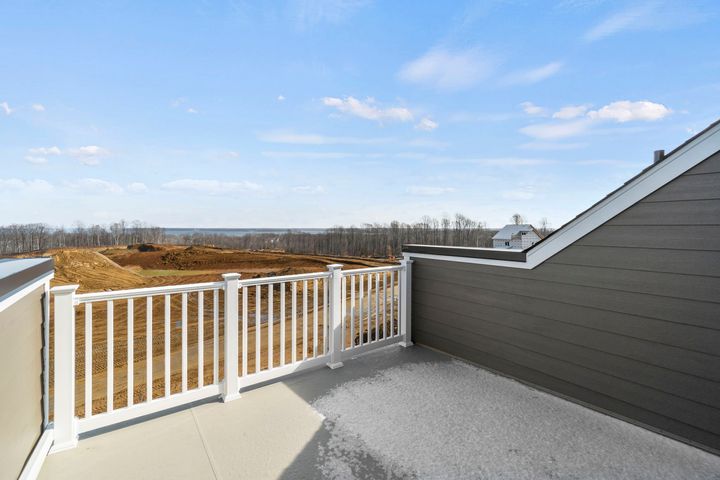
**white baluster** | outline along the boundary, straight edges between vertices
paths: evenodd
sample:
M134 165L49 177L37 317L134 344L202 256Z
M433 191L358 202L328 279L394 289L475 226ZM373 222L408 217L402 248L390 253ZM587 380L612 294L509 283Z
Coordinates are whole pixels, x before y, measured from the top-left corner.
M268 310L267 327L268 349L268 369L273 369L273 357L274 353L273 344L274 341L273 336L273 328L274 323L273 314L273 284L268 284Z
M197 332L198 354L198 371L197 373L198 381L197 385L200 389L204 384L204 292L200 291L199 290L197 300L198 323Z
M112 299L107 302L107 364L106 369L107 377L106 387L107 412L112 412L114 407L114 305Z
M92 339L92 303L87 303L85 306L85 417L88 418L92 415L92 365L93 360L92 349L93 340Z
M153 392L153 371L152 367L153 363L152 339L153 297L148 295L146 302L146 401L152 401Z
M127 305L127 351L128 349L127 358L127 406L132 406L134 402L134 302L132 298L129 298Z

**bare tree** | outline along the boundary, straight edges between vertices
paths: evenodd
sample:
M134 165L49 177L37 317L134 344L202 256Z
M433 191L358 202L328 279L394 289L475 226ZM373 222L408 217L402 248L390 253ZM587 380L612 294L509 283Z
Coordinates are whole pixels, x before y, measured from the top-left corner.
M543 237L549 234L552 229L548 220L546 217L544 217L540 219L539 224L539 230Z
M525 222L524 218L521 214L517 213L514 213L511 218L511 222L516 225L519 225L524 223Z

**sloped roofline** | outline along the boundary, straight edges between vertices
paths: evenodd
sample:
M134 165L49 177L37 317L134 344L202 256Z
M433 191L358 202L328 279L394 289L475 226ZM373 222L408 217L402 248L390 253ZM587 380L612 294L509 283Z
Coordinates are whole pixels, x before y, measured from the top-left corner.
M703 161L720 150L720 119L667 154L664 159L649 166L602 199L530 248L505 253L512 254L512 258L500 259L491 253L494 249L467 248L420 245L404 245L403 250L405 257L425 258L527 269L534 268L652 193Z

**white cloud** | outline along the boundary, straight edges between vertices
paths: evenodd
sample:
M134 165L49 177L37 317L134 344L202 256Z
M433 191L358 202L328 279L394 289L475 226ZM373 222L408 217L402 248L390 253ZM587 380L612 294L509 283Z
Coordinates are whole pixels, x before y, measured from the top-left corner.
M402 107L398 107L380 108L374 98L369 97L364 101L359 100L349 95L343 99L335 97L324 97L322 101L324 105L335 108L340 112L366 119L382 122L384 120L388 120L404 122L413 121L413 114L409 109Z
M609 36L621 31L629 29L634 27L642 17L648 13L648 5L636 6L614 14L608 17L596 25L585 33L584 39L588 41L595 41Z
M100 158L109 155L110 151L102 147L93 145L89 145L70 150L70 154L80 160L83 164L91 166L98 165L100 162Z
M70 188L83 191L87 193L108 194L121 194L125 190L119 185L110 181L94 178L85 178L75 181L65 183Z
M84 146L76 149L76 154L80 155L95 156L102 156L110 154L108 150L98 146Z
M588 117L593 119L612 120L622 123L635 120L652 121L658 120L666 117L673 112L664 105L648 101L638 101L634 102L626 100L620 101L613 102L597 110L588 112Z
M431 131L436 129L439 125L438 123L434 121L429 118L425 117L420 120L420 122L414 127L417 129L425 131Z
M8 103L8 102L1 102L0 105L0 109L7 115L9 115L15 110L11 108L10 107Z
M28 152L33 155L61 155L62 153L61 149L55 145L51 147L37 147L28 149Z
M585 33L583 38L590 42L600 40L625 31L640 31L663 30L680 28L707 20L710 16L706 12L689 2L685 2L669 0L650 1L640 4L636 4L609 16L594 26Z
M530 200L535 197L535 193L533 188L529 187L521 187L515 190L503 191L501 194L502 198L510 200Z
M543 115L546 113L546 109L542 107L538 106L531 102L525 101L520 104L526 114L531 115Z
M456 190L454 188L450 187L424 186L410 186L406 188L406 192L412 195L427 196L435 196L453 192Z
M163 184L162 187L169 190L186 191L209 194L213 195L218 194L223 194L242 193L261 190L263 188L259 185L248 181L241 181L237 182L197 179L180 179Z
M554 160L539 158L513 157L502 157L472 158L441 156L432 156L427 159L432 163L447 164L467 164L480 165L490 167L522 167L544 165L556 163Z
M292 0L290 3L291 12L295 17L298 29L305 29L324 22L335 24L340 23L362 8L370 4L370 0Z
M563 68L563 63L556 61L533 69L512 73L505 77L504 82L505 84L510 85L531 84L539 82L557 74Z
M523 144L519 146L519 148L529 150L537 150L541 151L548 150L568 150L579 149L588 145L584 143L569 143L547 142L529 142Z
M589 106L585 105L569 105L564 107L563 107L552 115L553 118L562 119L564 120L571 119L584 115L588 111Z
M397 75L401 80L445 90L457 90L470 88L491 75L495 69L496 59L477 48L455 51L439 48L434 48L418 58L404 65Z
M48 159L46 157L50 155L61 155L62 153L61 149L55 145L51 147L36 147L28 149L29 155L25 156L24 160L30 163L38 165L48 163Z
M476 159L471 162L487 166L508 167L520 167L544 165L555 163L554 161L540 158L527 158L507 157L505 158L502 157L498 158L490 158Z
M592 122L588 119L574 120L576 121L557 123L546 123L530 125L520 129L520 132L532 137L544 140L552 140L574 136L585 132L590 126Z
M282 95L278 95L277 97L277 101L280 102L282 102L286 100L286 97Z
M35 111L39 112L43 112L46 110L43 104L35 103L36 104L32 104L31 108Z
M575 162L576 164L586 166L595 166L599 165L608 166L613 166L631 168L641 168L647 166L641 162L634 161L636 162L629 161L608 159L596 159L594 160L583 160Z
M49 161L45 157L33 156L29 155L24 157L24 160L30 163L38 165L41 164L45 164Z
M302 151L264 151L260 153L267 158L285 158L308 159L337 159L359 157L364 155L359 153L339 152L324 152Z
M139 182L134 182L127 185L127 189L129 192L136 193L145 193L148 191L148 187L143 183Z
M317 186L301 185L303 186L296 186L292 188L292 191L296 193L313 195L311 194L320 194L325 193L324 187L319 185Z
M0 178L0 192L11 190L16 191L24 191L34 193L40 193L52 191L53 187L50 183L45 180L40 179L28 180L23 180L15 178L5 179Z
M370 138L348 137L335 137L318 134L302 134L290 132L264 132L258 135L258 139L263 142L269 143L290 144L315 145L322 145L345 144L355 145L370 144L380 144L392 142L392 138Z
M174 108L178 108L183 107L187 113L194 114L200 113L197 108L190 106L185 107L189 103L187 97L179 97L170 101L170 106Z
M536 124L521 128L520 132L537 139L546 140L552 140L579 135L584 133L594 126L603 122L612 121L616 123L625 123L631 121L655 121L666 117L672 113L670 109L662 104L646 101L630 101L624 100L610 103L597 110L587 111L583 116L577 116L579 107L566 107L555 113L553 117L561 121L557 122Z

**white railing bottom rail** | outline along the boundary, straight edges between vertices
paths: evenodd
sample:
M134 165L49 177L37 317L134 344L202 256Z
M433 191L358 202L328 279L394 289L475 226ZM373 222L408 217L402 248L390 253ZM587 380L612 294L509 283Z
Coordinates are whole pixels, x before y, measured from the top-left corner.
M410 259L398 265L342 271L342 265L329 265L326 272L242 280L239 274L228 273L218 282L77 294L77 285L52 288L54 307L53 404L54 452L74 447L80 434L208 398L218 397L226 402L239 398L241 389L321 365L337 368L349 357L392 343L410 346Z

